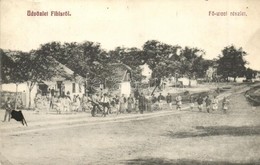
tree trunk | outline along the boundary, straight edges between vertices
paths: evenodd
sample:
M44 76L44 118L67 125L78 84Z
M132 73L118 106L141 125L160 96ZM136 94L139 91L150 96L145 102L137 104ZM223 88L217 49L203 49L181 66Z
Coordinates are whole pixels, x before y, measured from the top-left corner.
M27 83L29 90L29 102L28 107L30 110L31 106L31 92L35 84L34 82L28 83L30 82Z
M17 101L18 89L18 85L20 85L16 83L16 88L15 101L15 106L14 107L16 111L17 108Z
M30 110L31 106L31 90L29 88L29 102L28 107Z

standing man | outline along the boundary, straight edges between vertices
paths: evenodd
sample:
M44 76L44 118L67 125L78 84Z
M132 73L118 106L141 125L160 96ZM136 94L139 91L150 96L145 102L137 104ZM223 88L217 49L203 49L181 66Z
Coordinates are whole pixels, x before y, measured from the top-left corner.
M4 118L3 122L7 121L6 120L6 117L8 117L8 121L10 122L12 109L11 104L11 100L8 96L6 103L5 104L5 109L6 109Z
M97 92L96 95L93 95L92 98L91 102L93 107L91 113L93 117L94 117L97 112L95 111L97 111L96 108L97 108L101 111L102 111L99 105L99 96Z
M54 97L55 92L54 87L52 87L51 92L51 96Z
M170 109L172 109L172 97L169 92L166 97L167 104L168 104Z
M134 92L134 95L135 99L138 99L139 95L140 95L138 90L137 88Z
M50 100L50 105L49 109L53 109L54 98L55 92L54 88L52 86L52 89L50 91L50 97L51 95Z
M108 109L110 108L109 105L109 99L106 93L105 92L101 100L101 101L103 108L103 115L105 118L108 113Z
M201 113L203 106L203 99L201 95L200 95L198 99L197 98L198 108Z
M211 107L211 100L207 94L206 100L205 98L206 108L206 109L209 114Z
M143 112L145 108L145 97L143 93L142 92L138 99L140 113L143 114Z

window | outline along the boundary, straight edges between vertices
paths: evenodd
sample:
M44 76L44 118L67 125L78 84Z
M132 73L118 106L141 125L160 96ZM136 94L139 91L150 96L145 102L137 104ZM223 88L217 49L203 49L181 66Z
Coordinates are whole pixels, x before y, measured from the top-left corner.
M74 83L72 83L72 93L75 93L76 91L76 84Z

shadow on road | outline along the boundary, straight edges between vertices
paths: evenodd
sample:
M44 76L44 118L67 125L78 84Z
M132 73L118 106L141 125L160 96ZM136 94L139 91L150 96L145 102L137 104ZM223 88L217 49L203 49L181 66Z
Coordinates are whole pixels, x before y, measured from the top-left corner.
M156 164L165 165L243 165L241 164L246 165L258 164L259 162L241 163L234 163L226 161L202 161L198 160L182 159L173 160L169 159L161 158L140 158L138 159L134 159L123 162L123 164L134 165L138 164L139 165L158 165Z
M209 127L197 126L195 131L191 132L176 132L170 131L165 135L168 136L169 136L173 138L184 138L197 137L216 136L228 135L231 136L245 136L260 135L260 126L244 126L240 127L224 126L211 126Z

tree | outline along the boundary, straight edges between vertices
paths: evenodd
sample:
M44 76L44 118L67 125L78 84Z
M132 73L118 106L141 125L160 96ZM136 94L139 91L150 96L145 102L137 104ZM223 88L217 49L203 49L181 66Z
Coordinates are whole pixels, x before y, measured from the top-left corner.
M28 53L23 52L19 51L9 51L5 52L2 50L0 50L1 52L1 57L2 67L1 72L2 82L5 83L15 83L16 85L15 103L14 107L16 110L17 106L17 101L18 89L18 85L26 81L25 76L24 76L27 72L28 71L24 68L26 67L23 62L24 61L26 61L26 56L27 58Z
M185 47L185 48L181 50L180 56L180 60L181 64L179 70L180 70L180 74L184 75L190 78L195 77L203 77L207 68L207 64L205 60L204 61L203 56L205 53L204 51L197 48L193 48Z
M237 77L240 76L244 76L245 71L246 69L245 65L247 62L244 58L245 54L246 56L247 54L241 47L237 49L235 46L231 45L226 47L222 50L222 55L220 55L218 61L217 60L218 66L217 71L219 75L222 75L227 81L228 77L233 77L235 82Z
M165 76L167 76L173 73L178 70L179 66L180 66L178 53L177 53L180 48L178 45L174 46L159 42L160 41L153 40L149 40L143 45L144 57L144 63L147 63L149 67L152 71L152 77L155 78L159 78L159 79Z
M1 74L0 79L1 77L1 83L10 83L11 81L11 79L10 74L13 67L15 67L15 63L14 62L11 58L7 56L6 52L1 49L0 50L0 59L1 65L0 63Z

